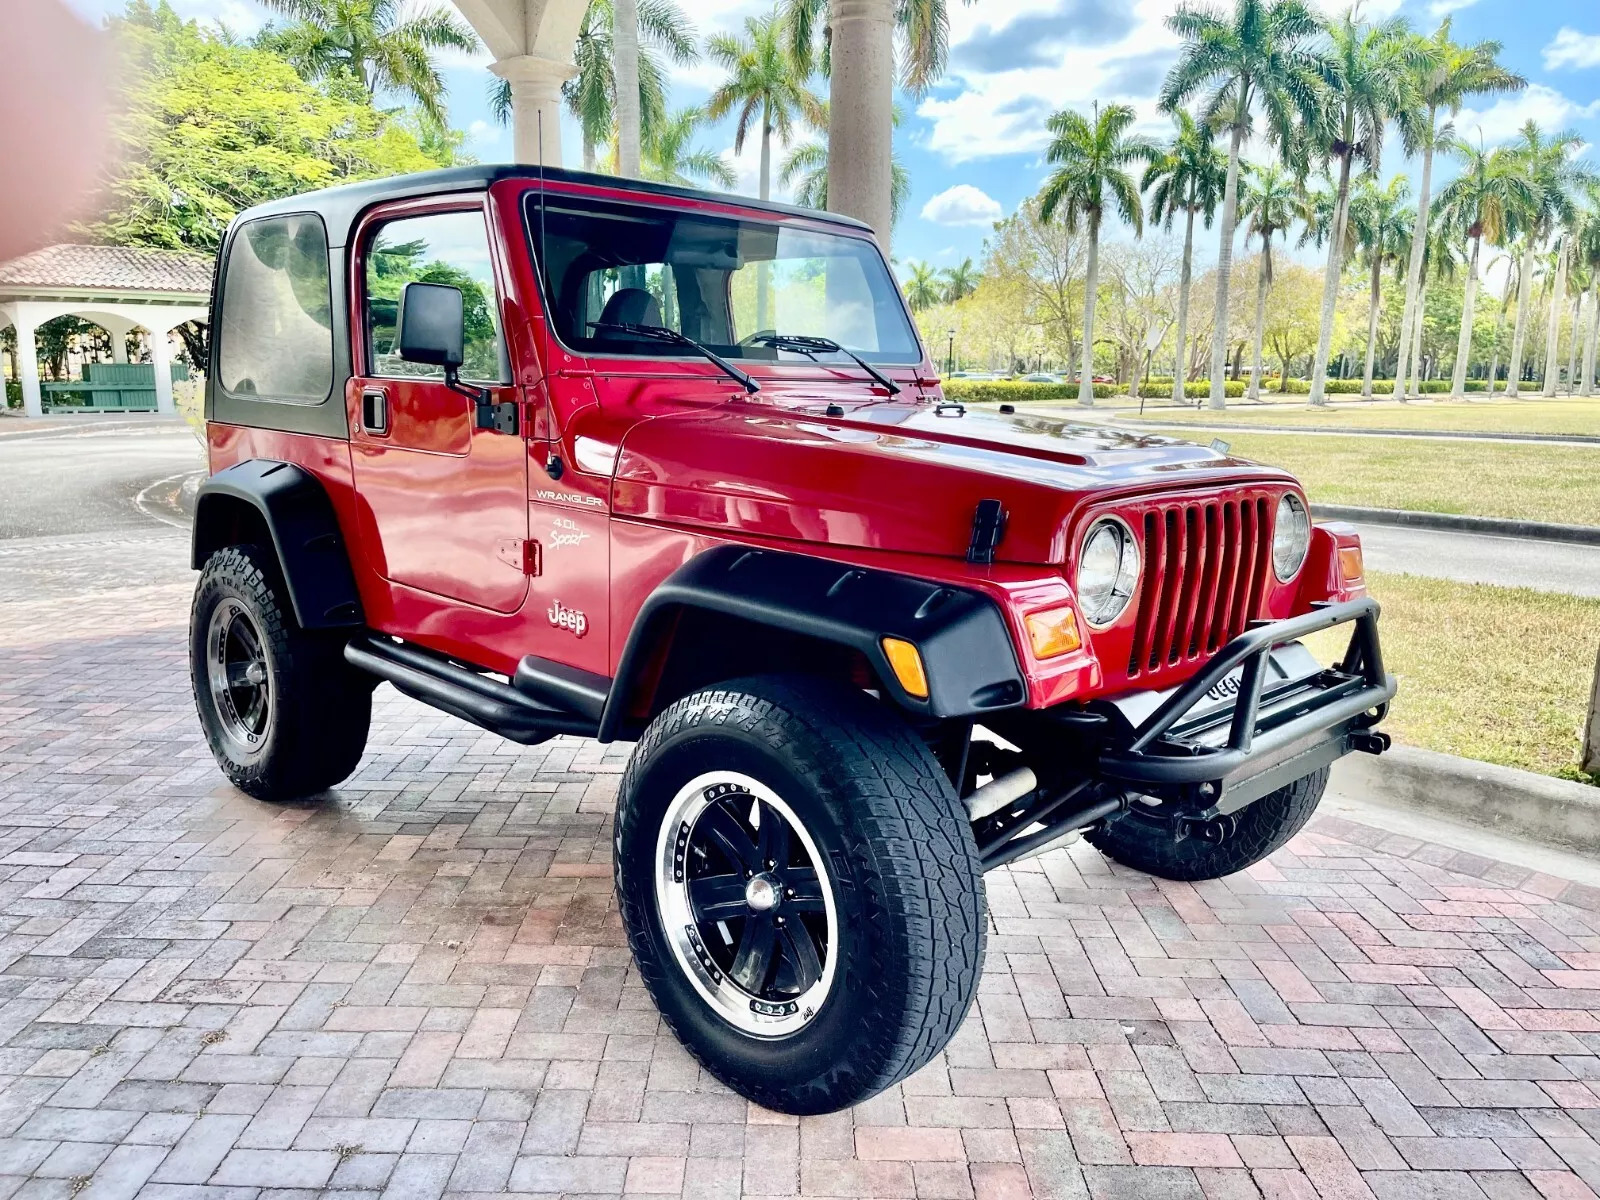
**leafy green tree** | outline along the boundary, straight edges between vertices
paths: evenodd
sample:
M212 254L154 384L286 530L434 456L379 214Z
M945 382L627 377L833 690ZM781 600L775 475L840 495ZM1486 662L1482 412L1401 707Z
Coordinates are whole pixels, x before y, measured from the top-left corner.
M110 21L111 34L124 50L125 71L120 111L113 128L122 154L108 168L109 206L88 231L116 243L214 253L227 224L244 207L341 182L428 169L442 164L427 154L402 119L377 111L362 86L340 74L316 86L304 80L287 61L269 51L229 41L193 22L184 22L167 3L131 0L124 15Z
M1398 263L1409 254L1413 220L1409 207L1409 184L1405 176L1397 175L1382 189L1370 176L1364 177L1353 193L1349 205L1350 242L1364 254L1370 271L1368 329L1362 395L1371 399L1382 301L1382 273L1386 266Z
M692 147L693 137L705 123L705 114L700 108L691 107L679 110L663 118L654 127L643 148L643 173L646 178L682 186L711 183L726 189L735 186L737 175L716 152Z
M1534 121L1528 120L1511 149L1514 167L1528 188L1509 215L1513 228L1524 236L1523 255L1519 273L1517 307L1506 390L1507 396L1516 397L1519 393L1536 253L1560 225L1574 218L1576 193L1588 174L1573 161L1584 143L1573 130L1549 135Z
M1454 133L1453 125L1438 126L1440 113L1457 114L1469 96L1509 94L1525 87L1527 79L1502 67L1497 60L1503 46L1495 40L1462 46L1451 39L1451 19L1447 16L1426 44L1428 52L1417 83L1424 112L1420 133L1421 165L1415 227L1426 229L1432 197L1432 166L1436 148ZM1423 239L1414 239L1406 277L1406 297L1400 330L1400 358L1397 364L1395 398L1403 399L1412 324L1415 318L1422 271Z
M1143 209L1139 188L1128 171L1131 166L1152 160L1159 151L1152 140L1129 133L1138 116L1130 105L1115 104L1100 109L1097 104L1092 121L1071 109L1055 113L1046 122L1051 136L1045 158L1054 168L1040 192L1041 217L1048 222L1059 212L1069 232L1086 227L1088 244L1085 288L1083 350L1079 382L1079 405L1093 405L1093 333L1098 277L1099 237L1103 218L1108 208L1142 235Z
M907 263L910 274L904 285L907 301L915 313L944 302L944 296L936 269L929 263L911 261Z
M269 26L259 35L258 44L287 58L306 79L314 82L341 76L357 81L373 100L389 94L407 97L441 128L448 126L444 106L445 85L432 57L441 50L474 51L480 46L476 34L447 6L415 8L400 0L261 0L265 6L289 19L287 24Z
M1586 189L1586 204L1577 237L1575 251L1577 260L1587 272L1589 283L1588 297L1589 325L1586 332L1578 393L1586 398L1592 395L1594 386L1597 344L1600 339L1600 186L1592 185Z
M1267 299L1273 283L1272 239L1276 234L1285 233L1300 211L1301 198L1298 187L1285 171L1274 164L1249 169L1245 177L1240 212L1247 222L1246 239L1256 238L1261 244L1254 323L1252 369L1246 396L1252 400L1258 399L1263 360Z
M957 266L942 271L943 297L946 302L956 302L973 293L978 286L979 275L974 266L971 258L967 257Z
M1139 187L1149 193L1150 216L1169 230L1178 214L1183 214L1185 225L1176 326L1176 352L1172 393L1173 400L1182 400L1188 372L1188 321L1192 274L1194 226L1198 216L1209 229L1227 181L1227 161L1215 144L1211 126L1198 123L1188 112L1180 109L1173 114L1177 129L1173 139L1147 169Z
M1238 206L1240 155L1256 111L1266 116L1266 136L1286 160L1297 164L1303 157L1298 138L1298 125L1318 120L1320 56L1315 41L1323 27L1311 8L1300 0L1236 0L1231 14L1184 5L1166 22L1185 42L1161 89L1160 103L1169 112L1204 92L1199 118L1206 124L1228 129L1231 136L1221 218L1211 369L1210 407L1224 409L1228 346L1229 289Z
M1409 150L1421 145L1419 76L1435 59L1429 44L1412 37L1408 25L1399 18L1373 25L1361 23L1354 7L1328 28L1329 50L1319 61L1323 106L1308 128L1320 157L1325 156L1335 180L1335 206L1326 267L1317 348L1313 364L1309 404L1324 405L1326 377L1347 240L1345 234L1354 160L1359 157L1368 173L1379 170L1385 125L1393 121Z
M1485 239L1492 245L1505 245L1512 213L1530 203L1528 190L1510 155L1503 151L1486 151L1481 144L1475 147L1463 139L1451 137L1440 142L1440 148L1460 159L1462 171L1439 193L1438 204L1444 225L1467 243L1467 275L1464 287L1461 322L1450 395L1460 399L1464 394L1466 375L1471 358L1481 250Z

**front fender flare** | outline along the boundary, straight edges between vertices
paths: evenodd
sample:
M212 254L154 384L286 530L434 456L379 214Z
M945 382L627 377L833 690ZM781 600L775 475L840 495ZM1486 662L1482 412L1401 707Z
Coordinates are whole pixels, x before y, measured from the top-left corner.
M358 628L365 622L346 548L332 504L322 485L313 475L296 465L279 461L251 459L227 468L204 480L198 491L192 538L191 566L199 570L213 553L231 543L241 504L254 512L265 526L280 565L298 624L305 629Z
M700 609L850 647L865 656L890 699L908 713L934 719L966 718L1023 704L1027 691L1005 618L993 600L977 592L908 575L787 552L730 545L707 550L677 569L648 596L633 624L601 717L598 739L613 741L623 728L634 688L648 670L652 652L679 609ZM905 639L918 646L930 686L926 700L904 692L880 644L885 636Z

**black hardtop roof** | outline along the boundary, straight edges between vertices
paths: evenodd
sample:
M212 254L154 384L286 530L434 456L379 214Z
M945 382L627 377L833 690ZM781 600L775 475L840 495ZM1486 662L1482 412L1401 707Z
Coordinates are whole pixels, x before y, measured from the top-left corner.
M323 218L331 246L343 245L361 212L378 202L439 193L477 190L503 179L549 180L602 186L649 196L669 196L736 206L786 216L800 216L866 230L870 227L852 218L819 210L753 199L743 196L561 168L543 168L520 164L491 164L451 168L369 180L287 197L250 208L237 216L236 223L267 215L314 212Z

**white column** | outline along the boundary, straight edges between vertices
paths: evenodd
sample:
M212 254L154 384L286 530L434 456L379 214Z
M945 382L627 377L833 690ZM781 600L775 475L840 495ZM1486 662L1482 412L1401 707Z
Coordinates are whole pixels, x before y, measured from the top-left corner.
M166 414L175 413L175 407L171 377L173 358L169 341L169 332L150 332L149 340L154 370L158 412Z
M36 324L25 305L19 305L15 311L14 320L17 342L17 364L25 415L31 417L42 416L42 398L37 359Z
M576 67L571 63L534 55L523 55L494 62L489 69L510 83L512 94L514 157L519 164L562 166L560 118L562 108L561 85L576 73Z

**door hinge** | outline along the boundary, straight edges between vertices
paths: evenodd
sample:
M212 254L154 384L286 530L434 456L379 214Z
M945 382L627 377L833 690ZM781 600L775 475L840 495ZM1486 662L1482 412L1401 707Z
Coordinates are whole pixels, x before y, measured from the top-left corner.
M540 543L533 539L514 539L502 541L497 544L497 557L505 563L518 569L526 576L535 577L542 575L542 548Z

